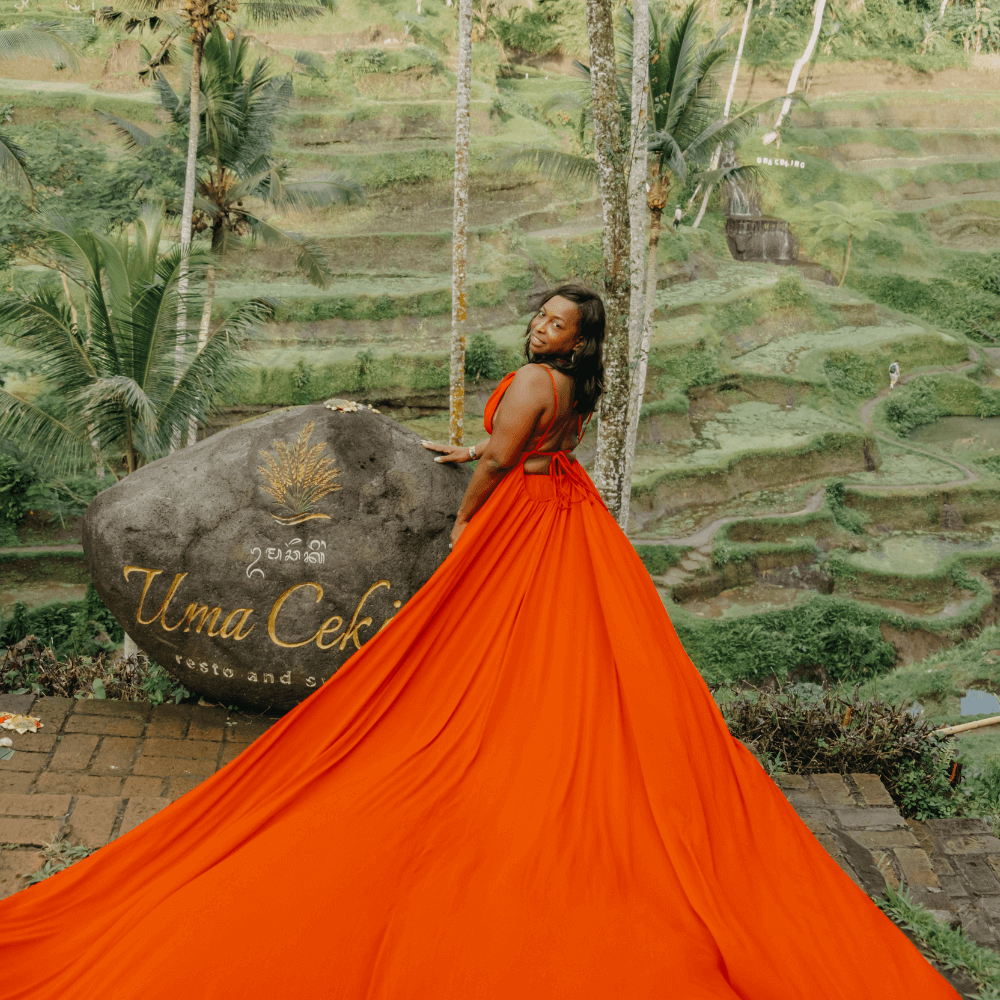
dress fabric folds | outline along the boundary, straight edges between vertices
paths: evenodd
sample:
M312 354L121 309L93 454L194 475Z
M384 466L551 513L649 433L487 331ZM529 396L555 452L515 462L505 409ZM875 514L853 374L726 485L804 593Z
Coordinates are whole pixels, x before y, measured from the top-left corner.
M748 751L731 737L707 687L685 653L642 563L580 467L559 456L546 476L509 472L427 584L337 674L215 775L138 827L71 868L0 903L5 996L13 1000L204 1000L308 997L326 1000L790 1000L952 1000L959 996L832 860Z

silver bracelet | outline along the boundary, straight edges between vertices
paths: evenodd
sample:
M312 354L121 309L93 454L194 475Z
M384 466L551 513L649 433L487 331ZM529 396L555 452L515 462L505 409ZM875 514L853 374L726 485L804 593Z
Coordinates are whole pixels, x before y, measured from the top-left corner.
M474 445L469 447L469 452L470 460L476 460L477 458L476 450L476 446Z

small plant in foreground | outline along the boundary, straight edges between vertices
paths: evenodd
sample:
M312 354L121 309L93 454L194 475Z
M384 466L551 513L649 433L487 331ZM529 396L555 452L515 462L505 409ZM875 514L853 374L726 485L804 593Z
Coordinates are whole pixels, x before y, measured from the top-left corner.
M961 929L955 929L937 920L932 913L912 900L904 889L897 892L887 885L885 898L873 900L889 918L912 933L927 956L945 969L962 971L983 988L976 1000L998 1000L1000 996L1000 958L994 950L978 945L969 939Z
M28 885L40 882L61 871L92 853L92 849L80 844L74 845L64 839L45 845L41 853L45 859L43 865L35 871L24 876Z
M192 694L189 690L169 675L165 669L141 655L110 661L106 655L59 658L53 650L30 635L7 649L0 663L0 691L45 696L150 701L155 705L170 700L178 703Z

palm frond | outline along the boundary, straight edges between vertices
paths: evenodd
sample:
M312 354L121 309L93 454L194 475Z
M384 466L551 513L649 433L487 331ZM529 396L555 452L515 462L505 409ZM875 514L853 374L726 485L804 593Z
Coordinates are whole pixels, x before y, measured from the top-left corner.
M549 149L533 148L522 148L500 157L495 164L495 170L504 171L521 166L530 166L543 176L553 180L574 181L582 181L595 185L599 181L596 162L592 158Z
M0 175L10 186L23 192L33 199L34 190L28 173L26 155L22 147L12 138L0 131Z
M241 6L241 11L254 23L269 26L292 20L311 20L323 15L327 9L336 9L329 6L331 0L327 0L321 5L300 3L293 0L247 0Z
M0 59L14 59L24 57L47 58L63 62L75 68L78 66L80 55L71 32L59 22L38 22L0 30Z
M159 139L137 125L108 112L97 109L96 113L99 117L111 124L119 136L124 139L127 148L147 148L153 146Z
M159 405L158 436L168 442L175 429L183 429L190 415L203 422L217 399L235 390L252 370L252 356L245 348L259 329L261 323L273 315L273 306L260 298L242 304L231 313L209 337L206 343L198 353L189 356L176 384L170 384Z
M294 248L297 252L296 264L310 282L318 287L326 287L330 274L328 258L320 243L314 239L283 231L272 226L260 219L247 215L247 220L251 225L255 234L259 236L266 244L276 247L288 249Z
M71 474L79 471L93 461L93 449L86 435L85 427L68 424L4 389L0 387L0 439L6 439L27 451L45 455L47 467L51 472Z
M335 204L351 205L364 203L366 198L363 186L344 172L338 171L333 173L325 180L281 184L280 200L273 195L269 200L276 205L287 204L317 207Z
M112 408L124 408L130 410L138 421L151 427L156 422L156 407L151 399L134 378L124 375L115 375L98 379L82 394L82 398L88 403L88 408L96 412L111 404Z

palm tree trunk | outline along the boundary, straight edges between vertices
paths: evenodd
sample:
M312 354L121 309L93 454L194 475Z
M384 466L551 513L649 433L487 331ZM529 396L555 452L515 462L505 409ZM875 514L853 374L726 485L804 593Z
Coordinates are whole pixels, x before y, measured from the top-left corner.
M464 429L465 350L467 315L467 268L468 262L467 219L469 190L472 0L459 0L459 57L456 84L456 134L454 180L451 349L450 354L449 439L451 445L462 445Z
M749 22L751 15L753 0L748 0L745 16L724 109L724 121L728 121L733 99L742 55L748 30ZM707 208L708 202L713 189L713 185L708 185L699 211L693 223L692 228L698 228ZM711 169L715 171L718 167L721 155L721 143L716 148L711 163Z
M618 103L613 22L613 0L587 0L587 22L591 61L591 87L595 153L600 184L603 218L602 236L606 319L606 335L604 356L606 388L599 411L597 453L594 468L594 481L610 512L617 518L624 489L625 448L630 380L629 373L628 309L629 303L629 227L627 174L621 134L621 117Z
M210 264L206 270L206 288L199 331L197 353L201 352L207 343L210 327L211 313L214 301L215 285L215 271L214 264ZM192 415L189 419L187 439L188 446L197 442L197 419Z
M630 146L631 156L628 183L630 246L629 356L633 379L642 341L643 319L645 313L644 278L648 221L646 201L646 190L648 175L648 124L647 111L649 88L649 44L650 24L648 0L633 0L633 49ZM623 483L630 487L634 456L635 435L627 435L624 458ZM629 510L630 488L622 490L618 519L621 527L627 529Z
M844 269L841 277L838 283L838 287L843 285L845 280L849 265L851 253L853 237L853 233L849 233L849 237L845 259Z
M657 250L661 231L662 209L653 208L651 215L647 272L645 278L645 307L643 316L642 333L633 371L630 390L629 415L626 444L628 482L631 483L638 427L645 387L651 336L651 325L655 304L657 277ZM624 513L619 518L619 524L626 531L629 511L630 489L623 494L622 509Z
M98 444L96 430L93 423L88 423L87 427L88 433L94 453L95 467L95 475L98 480L103 480L105 471ZM70 312L72 324L77 330L80 335L78 313L74 304L67 274L62 270L57 268L68 304ZM82 335L89 344L90 331L89 326L89 308L86 313L88 324L87 331ZM86 305L88 291L85 288L84 300Z
M786 91L786 95L790 95L795 91L798 79L802 69L810 60L817 41L826 4L826 0L815 0L813 29L805 50L802 56L795 62ZM775 130L779 129L791 106L791 97L787 96L782 105L781 110L774 126Z
M175 352L175 384L179 381L184 365L186 351L187 317L187 306L186 299L189 285L188 266L192 239L193 217L193 205L196 183L196 170L197 152L200 129L199 101L200 95L200 72L204 40L200 37L195 37L193 45L189 94L189 136L181 220L180 244L181 256L178 279L177 334ZM180 445L179 432L175 436L171 450L175 450Z

